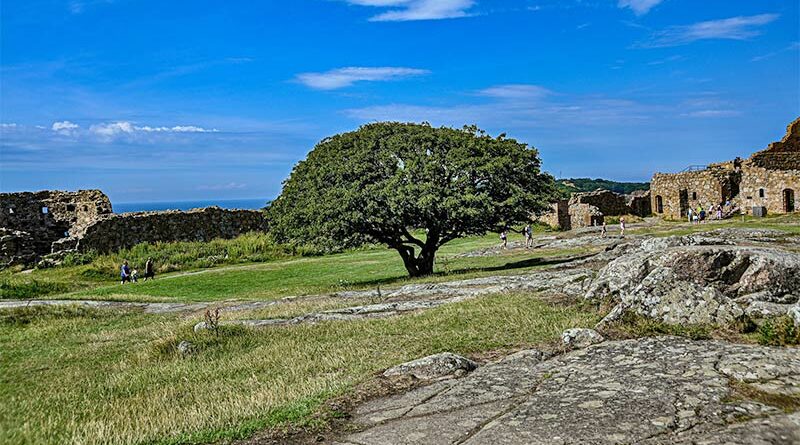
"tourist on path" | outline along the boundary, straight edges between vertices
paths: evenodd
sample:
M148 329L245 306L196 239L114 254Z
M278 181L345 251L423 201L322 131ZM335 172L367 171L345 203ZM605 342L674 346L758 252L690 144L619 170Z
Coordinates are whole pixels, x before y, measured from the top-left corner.
M121 284L123 284L126 282L130 282L131 280L131 271L127 261L124 261L122 266L120 270Z
M622 218L620 218L620 229L621 237L623 237L623 239L625 235L626 223L624 217Z
M532 245L532 229L530 225L531 224L527 224L524 229L525 239L525 248L528 249L533 246Z
M601 238L605 238L607 234L607 225L605 221L603 221L601 228Z
M692 208L689 208L687 214L688 212L688 222L693 223L694 221L694 212Z
M144 281L147 281L149 279L154 279L155 275L154 270L154 264L152 258L148 258L145 265Z
M503 249L507 249L507 234L506 230L503 230L500 234L501 244L501 248Z

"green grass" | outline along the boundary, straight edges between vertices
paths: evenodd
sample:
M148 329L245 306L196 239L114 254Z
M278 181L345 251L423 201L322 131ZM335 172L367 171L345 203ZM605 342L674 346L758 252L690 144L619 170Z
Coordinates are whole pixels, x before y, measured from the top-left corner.
M54 298L120 300L131 301L215 301L232 299L253 300L268 300L293 295L306 295L390 285L400 285L410 282L399 255L393 250L377 247L372 247L331 255L307 257L295 256L259 263L233 265L160 275L153 281L121 285L116 282L116 277L109 278L98 272L98 259L93 264L41 270L28 274L10 273L0 274L0 284L4 279L17 284L3 293L3 298L22 298L49 295ZM498 245L496 234L480 237L472 237L453 241L442 248L438 256L437 274L413 282L431 282L490 275L517 273L545 264L556 257L586 253L582 250L549 250L517 251L482 257L463 257L458 254ZM59 285L59 291L28 295L17 291L35 281Z
M194 333L190 328L196 320L173 315L153 315L67 308L32 308L6 312L0 323L0 361L4 365L0 378L0 444L197 443L245 437L262 428L290 423L302 425L313 420L312 412L328 397L343 394L387 366L444 350L467 355L490 350L508 350L552 340L566 328L591 326L599 317L573 307L551 306L528 295L497 295L396 318L351 322L334 322L259 330L223 326L219 338L208 332ZM186 338L197 346L195 355L182 359L175 350L175 345Z

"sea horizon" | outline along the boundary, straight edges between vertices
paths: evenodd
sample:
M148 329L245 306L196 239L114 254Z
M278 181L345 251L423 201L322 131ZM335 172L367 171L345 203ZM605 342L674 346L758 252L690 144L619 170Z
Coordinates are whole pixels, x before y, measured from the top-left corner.
M181 210L183 211L198 208L203 208L212 206L216 206L227 209L239 209L254 210L264 208L270 200L265 198L251 198L247 199L217 199L174 201L125 202L116 203L112 202L112 206L114 213L124 213L148 211Z

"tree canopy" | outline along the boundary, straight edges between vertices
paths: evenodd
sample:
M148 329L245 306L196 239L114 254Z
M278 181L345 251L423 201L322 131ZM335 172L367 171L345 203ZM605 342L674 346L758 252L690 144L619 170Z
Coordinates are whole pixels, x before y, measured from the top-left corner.
M270 231L280 241L310 244L330 250L356 246L368 242L382 243L399 252L410 276L432 274L435 254L442 245L456 238L503 230L513 224L529 221L532 214L542 212L555 192L554 178L541 172L538 150L504 136L492 137L473 125L462 129L434 128L429 125L388 122L364 125L357 130L327 138L318 143L305 160L298 163L285 183L281 195L269 205Z

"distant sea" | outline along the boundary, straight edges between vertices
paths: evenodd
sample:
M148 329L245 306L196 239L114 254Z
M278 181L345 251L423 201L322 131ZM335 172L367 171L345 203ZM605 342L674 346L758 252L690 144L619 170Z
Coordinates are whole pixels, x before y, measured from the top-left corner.
M211 200L189 201L154 202L122 203L111 203L115 213L121 213L145 211L176 210L187 210L212 206L216 206L228 209L259 209L265 207L269 200L265 199L237 199L233 200Z

